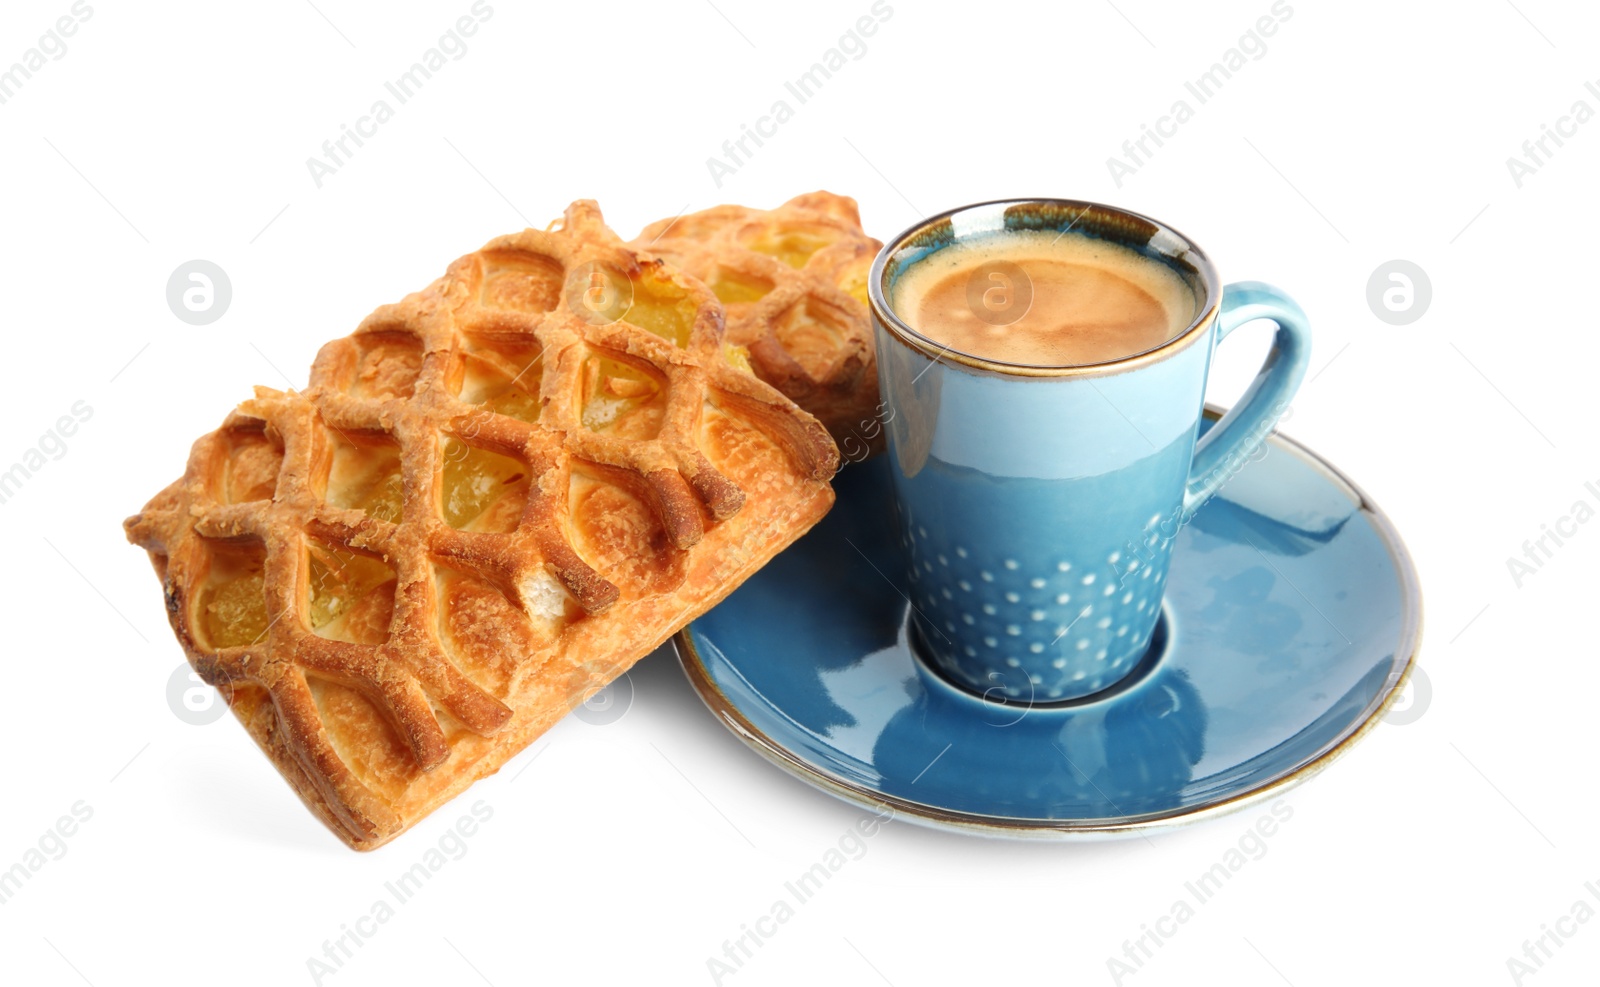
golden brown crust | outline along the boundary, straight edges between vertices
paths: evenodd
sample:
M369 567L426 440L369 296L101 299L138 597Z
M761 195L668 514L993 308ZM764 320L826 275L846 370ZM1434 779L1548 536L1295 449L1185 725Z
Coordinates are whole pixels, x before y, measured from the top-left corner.
M882 244L863 233L855 200L821 191L802 195L771 211L727 205L650 224L631 244L640 251L663 258L711 286L727 307L728 342L747 348L753 372L822 421L847 456L855 459L882 447L875 354L865 287L871 264Z
M201 677L223 690L235 713L308 806L353 848L379 847L516 754L554 722L718 600L820 518L830 506L838 451L816 420L726 359L721 308L703 285L627 248L605 227L593 202L570 206L561 229L504 236L459 260L429 289L377 310L350 336L322 347L304 394L261 389L193 448L185 475L126 522L127 537L152 553L175 633ZM479 471L475 457L511 464L501 474ZM243 627L244 640L214 641ZM372 492L396 484L390 500Z

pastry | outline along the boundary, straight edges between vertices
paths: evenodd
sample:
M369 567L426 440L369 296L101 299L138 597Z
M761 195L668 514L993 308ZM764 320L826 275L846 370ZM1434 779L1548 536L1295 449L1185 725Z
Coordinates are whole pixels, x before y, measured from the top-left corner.
M129 540L148 550L164 588L171 626L200 676L223 691L239 719L309 807L352 848L382 845L521 751L554 722L716 602L819 519L830 507L838 452L819 422L739 367L739 353L723 344L723 309L703 284L626 248L590 202L577 202L558 228L501 237L462 259L428 289L377 310L352 334L321 349L304 393L261 389L193 447L186 473L125 523Z
M728 341L746 348L754 372L825 423L847 459L863 458L883 445L867 283L873 260L882 244L863 233L855 200L821 191L799 196L772 211L726 205L650 224L631 244L637 249L661 257L707 283L727 308Z

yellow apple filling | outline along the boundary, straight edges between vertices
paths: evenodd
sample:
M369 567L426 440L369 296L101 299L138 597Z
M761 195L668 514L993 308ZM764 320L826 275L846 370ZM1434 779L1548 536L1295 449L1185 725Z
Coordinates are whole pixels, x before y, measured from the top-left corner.
M380 520L397 523L401 520L403 501L403 481L400 473L396 471L385 475L370 487L360 503L356 505L370 516Z
M240 574L219 583L211 589L204 611L207 636L212 646L219 649L250 645L264 639L269 625L264 594L264 580L261 571Z
M749 278L727 269L719 269L710 286L719 300L726 304L757 302L771 292L773 285L763 279Z
M687 348L698 307L695 300L669 283L662 283L657 286L647 287L642 284L636 286L632 303L623 318L628 322L666 339L681 348Z
M771 256L796 269L804 267L813 255L833 242L833 237L806 231L791 231L774 236L765 236L750 244L751 250Z
M459 398L466 403L480 405L495 413L531 423L539 419L542 408L538 395L542 374L542 350L536 342L523 343L476 342L466 358Z
M507 531L514 528L528 485L528 470L523 464L512 458L469 445L452 438L446 440L444 451L443 485L441 493L443 514L448 524L459 529L476 525L480 529ZM503 501L507 503L497 510L490 510ZM518 494L513 499L507 494Z
M482 403L493 412L530 423L536 422L540 416L541 406L539 399L518 387L510 386L495 396Z
M337 442L328 478L327 501L332 507L359 510L378 520L394 523L401 521L404 489L398 446L390 440L359 439L351 442Z
M343 548L319 544L308 545L309 566L308 581L309 605L308 609L311 628L325 636L334 636L332 625L337 621L350 619L353 614L363 615L368 611L388 608L390 600L375 601L367 599L375 591L394 581L394 572L380 560Z
M732 344L723 344L723 355L725 360L730 366L747 373L754 373L749 357L749 352L746 347Z
M628 364L605 357L592 357L586 364L584 374L581 419L584 426L594 431L604 431L621 424L646 405L659 393L660 385L652 376Z
M839 288L865 306L870 308L868 288L868 281L870 274L870 265L847 270L839 282Z

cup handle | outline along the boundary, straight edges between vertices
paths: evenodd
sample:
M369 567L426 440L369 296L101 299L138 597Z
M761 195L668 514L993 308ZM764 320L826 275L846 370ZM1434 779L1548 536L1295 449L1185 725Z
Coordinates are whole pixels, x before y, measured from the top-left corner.
M1300 384L1308 365L1311 341L1307 317L1297 303L1279 289L1261 282L1247 281L1226 285L1220 307L1218 344L1239 326L1260 319L1272 320L1277 326L1272 347L1255 379L1238 402L1198 442L1184 496L1184 517L1192 515L1223 485L1264 442Z

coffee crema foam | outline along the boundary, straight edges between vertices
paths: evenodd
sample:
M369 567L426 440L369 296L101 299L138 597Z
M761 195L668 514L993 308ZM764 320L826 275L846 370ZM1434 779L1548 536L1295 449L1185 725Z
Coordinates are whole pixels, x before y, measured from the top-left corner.
M977 358L1030 366L1080 366L1111 362L1159 347L1189 328L1196 314L1196 296L1174 269L1129 247L1080 234L1030 230L995 232L972 237L935 251L901 271L891 290L891 308L908 326L942 346Z

